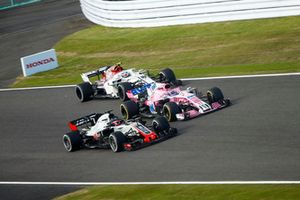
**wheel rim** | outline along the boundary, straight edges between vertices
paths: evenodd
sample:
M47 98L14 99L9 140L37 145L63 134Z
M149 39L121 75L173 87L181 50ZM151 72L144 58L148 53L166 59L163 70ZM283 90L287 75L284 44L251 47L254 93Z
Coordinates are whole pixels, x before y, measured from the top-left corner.
M121 113L124 119L127 120L128 119L128 115L127 111L123 105L121 105Z
M76 87L76 94L78 98L82 101L83 97L83 96L82 92L79 87Z
M114 138L112 137L110 137L109 140L110 145L112 150L115 151L116 151L117 147L117 144Z
M65 136L63 139L63 142L65 147L67 151L71 151L72 147L69 137Z
M164 114L166 118L170 121L171 120L170 117L171 119L170 115L171 116L169 111L167 107L165 107L164 110Z
M211 92L209 92L211 91L207 92L207 98L210 103L213 103L213 96Z

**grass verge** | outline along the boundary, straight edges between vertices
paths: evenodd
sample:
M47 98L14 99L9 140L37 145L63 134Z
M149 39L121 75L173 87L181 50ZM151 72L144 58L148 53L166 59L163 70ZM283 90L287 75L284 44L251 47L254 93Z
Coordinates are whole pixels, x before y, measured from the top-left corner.
M97 199L98 200L137 200L144 199L151 200L162 199L166 200L187 199L191 200L195 199L218 200L228 200L226 199L235 200L297 200L300 196L300 185L133 185L129 186L106 186L88 187L66 195L56 198L56 200L73 200L78 199L93 200Z
M52 85L71 84L81 82L80 73L95 69L100 66L115 64L120 61L127 67L143 68L157 71L165 66L173 68L178 77L197 77L231 75L250 74L300 72L300 16L290 17L239 21L190 25L175 26L152 28L111 28L99 26L95 26L78 32L66 37L55 45L58 56L60 67L54 70L37 74L27 78L18 78L12 87L22 87Z

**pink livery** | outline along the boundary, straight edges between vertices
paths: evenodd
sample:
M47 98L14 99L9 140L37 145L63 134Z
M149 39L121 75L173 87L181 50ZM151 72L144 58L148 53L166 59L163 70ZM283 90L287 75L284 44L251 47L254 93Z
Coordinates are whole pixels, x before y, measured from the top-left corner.
M184 90L177 86L172 86L167 83L159 83L153 82L151 83L145 84L140 87L129 90L126 93L126 101L121 104L121 112L125 119L131 118L139 114L143 116L151 117L157 115L162 115L166 117L169 121L184 120L196 117L200 115L215 111L230 105L230 99L224 99L223 93L218 87L214 87L208 90L204 96L194 88L189 87Z

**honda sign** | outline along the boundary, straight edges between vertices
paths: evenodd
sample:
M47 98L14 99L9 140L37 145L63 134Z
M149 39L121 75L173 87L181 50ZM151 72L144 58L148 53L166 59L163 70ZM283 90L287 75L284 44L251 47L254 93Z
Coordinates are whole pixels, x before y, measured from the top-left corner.
M29 56L23 57L21 59L22 68L24 76L29 76L36 73L53 69L58 67L58 64L55 49L51 49L51 50L46 51L35 54Z

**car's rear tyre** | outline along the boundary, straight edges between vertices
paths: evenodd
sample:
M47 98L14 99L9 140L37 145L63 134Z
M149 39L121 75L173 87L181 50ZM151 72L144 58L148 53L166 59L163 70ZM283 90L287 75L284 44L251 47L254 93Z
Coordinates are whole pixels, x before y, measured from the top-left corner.
M210 104L211 104L215 102L217 102L224 99L223 93L222 93L221 89L217 87L214 87L210 89L207 92L207 99Z
M81 102L83 102L88 101L92 99L94 95L94 91L91 84L87 82L86 82L76 85L75 91L78 98Z
M130 100L128 101L123 102L120 106L121 113L124 119L126 120L130 119L135 116L139 114L139 109L138 104L133 101Z
M159 73L161 81L164 82L172 83L176 84L176 77L173 71L174 70L169 69L171 68L168 68L164 69Z
M168 131L170 127L168 120L164 117L163 116L159 116L159 117L154 118L152 122L152 126L155 132L159 132Z
M183 84L182 80L178 80L178 78L175 82L176 86L182 86Z
M125 101L129 99L126 93L129 90L133 89L133 85L132 87L131 83L125 82L123 83L121 83L119 84L117 90L118 88L118 94L119 98L123 101Z
M178 105L174 102L168 102L164 104L163 109L163 114L169 122L176 121L177 119L176 114L181 113L181 110Z
M109 140L109 144L111 148L112 151L115 152L119 152L124 150L124 143L126 142L126 138L122 132L115 132L111 134L110 133Z
M80 149L82 145L83 142L81 137L79 131L73 131L68 133L63 136L63 143L65 148L68 152L72 152Z

